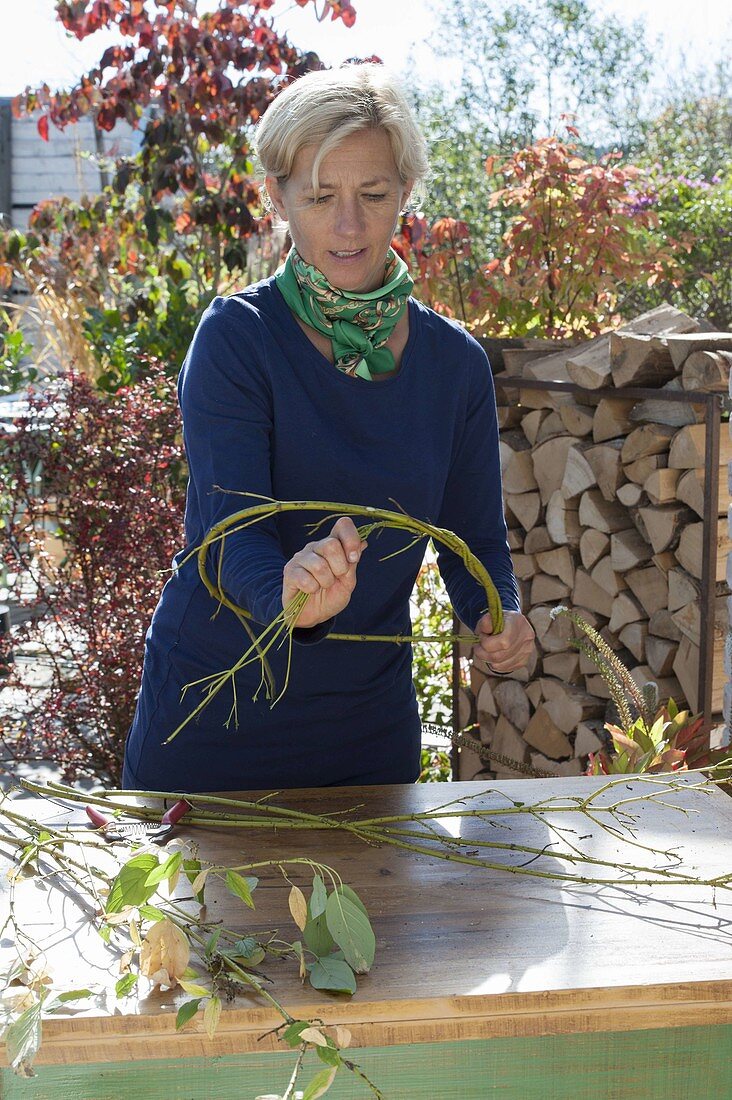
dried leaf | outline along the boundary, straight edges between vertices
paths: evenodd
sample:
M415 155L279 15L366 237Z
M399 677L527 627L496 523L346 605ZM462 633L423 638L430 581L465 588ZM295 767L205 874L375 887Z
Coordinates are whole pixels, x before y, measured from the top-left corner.
M214 995L208 1001L205 1007L203 1018L205 1030L209 1039L213 1039L217 1028L221 1013L222 1005L220 998Z
M302 1041L306 1041L318 1046L328 1047L327 1039L319 1029L311 1026L306 1028L300 1032L300 1038Z
M185 934L167 918L153 925L149 930L143 941L140 954L140 972L149 978L155 984L162 984L173 987L184 973L188 965L190 954L190 946Z
M293 884L288 899L289 908L294 921L300 930L303 931L307 922L308 916L306 899L301 889Z
M339 1025L335 1027L335 1039L337 1046L341 1049L347 1048L350 1044L352 1039L352 1035L348 1028Z
M135 952L133 948L124 953L121 957L119 963L119 974L122 975L126 974L130 969L130 964Z
M206 880L210 870L210 868L206 868L199 872L194 879L192 883L192 892L196 895L200 893L204 888Z

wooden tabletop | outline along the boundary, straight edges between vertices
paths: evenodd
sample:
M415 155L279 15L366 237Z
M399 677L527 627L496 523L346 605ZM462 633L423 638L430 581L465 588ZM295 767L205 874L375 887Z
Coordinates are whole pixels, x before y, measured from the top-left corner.
M583 885L510 872L530 857L517 851L492 851L489 857L506 870L466 866L390 847L372 847L343 832L196 828L183 820L175 837L197 844L201 858L225 865L306 856L332 866L358 892L367 907L376 936L376 959L369 975L359 976L355 996L323 994L300 984L293 962L278 960L264 964L274 995L295 1015L348 1025L356 1047L504 1036L622 1030L732 1022L732 892L696 886ZM116 1061L130 1057L198 1056L277 1048L276 1038L259 1038L282 1021L275 1011L251 996L226 1004L215 1040L206 1039L199 1017L182 1032L175 1032L175 1012L186 996L177 992L135 994L121 1001L99 998L46 1022L39 1062ZM460 798L464 808L505 807L511 799L534 804L541 799L583 797L604 784L603 778L573 777L558 779L295 790L279 793L271 802L322 815L357 809L356 817L414 813ZM686 872L706 879L732 870L732 799L721 790L687 790L698 777L673 777L684 786L660 803L636 803L636 840L659 849L678 848ZM118 974L99 938L69 900L33 879L18 886L18 903L30 934L45 946L51 972L64 989L115 984ZM286 906L289 887L279 872L266 870L254 894L255 912L215 884L207 895L208 915L248 935L277 928L286 942L301 938ZM442 819L441 829L479 840L499 839L536 847L563 844L544 820L523 815L510 818L510 828L482 825L467 817ZM627 846L581 815L554 817L554 822L577 831L567 835L585 854L626 863L661 864L650 852ZM549 853L531 864L532 869L557 874L577 873L578 867ZM313 876L294 867L289 877L308 894ZM45 820L70 820L48 804L33 803ZM648 793L648 786L633 778L623 785L624 795ZM263 792L235 792L233 798L253 799ZM604 868L583 872L618 878ZM3 867L0 891L9 888ZM190 892L183 881L177 894Z

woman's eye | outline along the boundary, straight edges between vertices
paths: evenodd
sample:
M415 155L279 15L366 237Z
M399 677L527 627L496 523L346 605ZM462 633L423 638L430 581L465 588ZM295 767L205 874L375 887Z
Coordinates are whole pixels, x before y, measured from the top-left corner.
M372 201L379 201L384 199L387 197L385 193L380 194L376 194L370 193L371 194L366 194L366 198Z
M330 195L324 195L313 199L314 205L322 205L326 203L331 197Z

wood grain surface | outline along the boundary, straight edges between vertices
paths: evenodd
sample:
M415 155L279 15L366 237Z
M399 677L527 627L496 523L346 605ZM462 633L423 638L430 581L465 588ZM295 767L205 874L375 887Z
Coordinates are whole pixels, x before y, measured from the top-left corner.
M695 886L583 885L511 873L530 857L521 852L495 852L491 857L504 868L487 871L389 847L373 848L347 834L330 831L202 829L184 819L172 844L194 844L201 858L230 866L304 856L332 865L359 893L369 910L377 941L375 964L353 997L322 994L300 984L292 962L276 961L263 964L274 994L295 1015L348 1025L358 1047L719 1025L732 1024L732 894ZM185 995L144 991L121 1001L102 998L45 1022L38 1064L103 1063L138 1058L195 1058L280 1049L275 1036L261 1036L281 1021L275 1012L251 996L225 1005L217 1035L208 1041L198 1018L180 1032L175 1032L175 1012ZM504 807L510 802L585 797L604 783L598 777L283 791L270 801L310 812L359 817L411 813L463 798L457 809ZM705 792L683 789L666 796L664 805L636 803L636 836L643 844L677 849L685 870L702 878L732 871L732 799L715 788ZM112 986L118 975L98 937L68 898L29 879L17 891L28 932L44 944L52 973L61 987ZM288 885L278 870L263 870L254 897L254 913L215 883L207 887L208 915L247 935L276 930L289 942L300 937L287 908ZM511 817L510 828L445 816L440 824L446 836L456 829L477 842L499 838L523 845L564 844L545 821L525 816ZM653 855L624 845L582 816L554 815L555 824L576 830L571 839L582 851L603 859L654 864ZM548 851L530 868L565 875L578 868ZM23 800L24 811L33 804L44 821L69 821L55 806ZM289 877L308 893L312 875L294 866ZM648 791L633 778L622 789L629 795ZM236 792L236 798L259 798L262 792Z

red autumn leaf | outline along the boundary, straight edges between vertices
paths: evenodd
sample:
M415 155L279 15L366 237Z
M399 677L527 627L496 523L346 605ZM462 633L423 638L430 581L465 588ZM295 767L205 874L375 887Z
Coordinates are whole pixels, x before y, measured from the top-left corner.
M43 141L48 142L49 140L49 123L48 116L44 115L38 120L37 127L38 131Z

